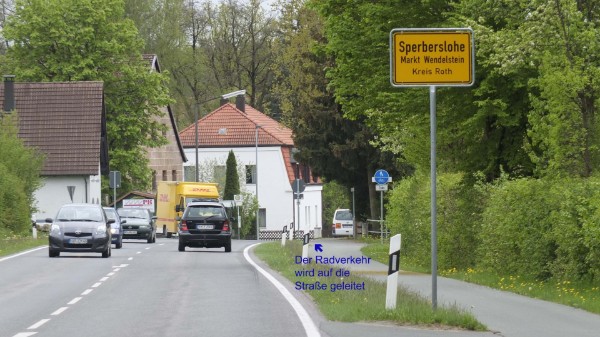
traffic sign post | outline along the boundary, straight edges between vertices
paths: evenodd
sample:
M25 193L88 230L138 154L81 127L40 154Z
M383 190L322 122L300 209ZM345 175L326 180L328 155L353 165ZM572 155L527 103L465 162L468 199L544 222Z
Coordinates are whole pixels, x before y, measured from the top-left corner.
M372 178L372 182L376 182L376 191L380 191L380 223L381 239L381 243L384 242L386 230L385 229L383 211L383 192L388 190L387 183L391 182L392 178L386 170L380 169L377 170Z
M403 28L390 31L390 81L393 87L405 87L430 86L430 154L431 166L430 170L431 188L431 258L432 280L432 308L437 309L437 240L436 173L436 86L473 86L475 77L475 52L473 30L469 28Z

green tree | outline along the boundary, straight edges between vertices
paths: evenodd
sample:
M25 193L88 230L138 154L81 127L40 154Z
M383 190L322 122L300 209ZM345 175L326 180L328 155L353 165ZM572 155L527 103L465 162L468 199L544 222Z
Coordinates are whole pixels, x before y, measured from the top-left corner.
M349 190L344 186L334 181L324 182L322 194L322 205L323 211L322 220L323 234L328 236L331 232L332 221L335 210L339 208L345 208L352 209L352 200L350 199Z
M167 88L167 76L163 73L151 72L148 65L140 58L143 44L132 21L124 18L123 0L19 0L14 15L10 16L4 29L5 37L12 42L7 58L11 72L18 74L20 79L34 81L104 81L107 116L107 126L111 170L121 170L124 190L150 188L151 173L147 165L148 161L144 148L160 146L167 142L162 133L167 127L158 123L155 118L163 113L159 110L171 101Z
M231 150L229 153L226 163L226 173L225 186L223 196L223 200L234 200L234 195L240 194L240 183L236 158L234 152Z
M5 235L25 233L31 226L30 218L35 209L34 191L41 185L40 173L43 163L43 157L34 149L26 147L18 136L17 121L17 116L0 118L0 239Z

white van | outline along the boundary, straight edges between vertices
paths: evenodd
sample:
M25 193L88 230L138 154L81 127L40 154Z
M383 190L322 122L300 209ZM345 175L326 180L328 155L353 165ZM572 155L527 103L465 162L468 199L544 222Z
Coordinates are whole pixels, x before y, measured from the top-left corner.
M348 209L337 209L334 213L332 225L332 236L354 236L354 229L352 212Z

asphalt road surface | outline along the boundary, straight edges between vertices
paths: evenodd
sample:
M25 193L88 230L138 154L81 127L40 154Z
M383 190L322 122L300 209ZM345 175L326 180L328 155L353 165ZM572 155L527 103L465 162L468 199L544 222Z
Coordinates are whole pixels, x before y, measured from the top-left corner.
M399 326L383 323L351 323L331 322L324 319L306 293L294 289L293 284L268 268L250 252L256 241L233 241L232 253L224 253L223 249L188 249L184 252L177 252L177 239L158 238L156 244L148 244L144 241L127 240L121 249L113 249L111 258L101 258L99 254L62 253L60 258L49 258L47 247L0 259L0 337L55 336L136 336L279 337L364 337L395 337L400 336L423 337L445 337L466 336L473 337L600 336L600 316L572 308L440 277L438 293L440 304L455 304L472 312L492 331L478 332ZM323 244L323 256L361 256L359 243L343 239L324 239L311 242ZM399 284L428 296L430 288L430 275L400 273ZM373 278L384 278L387 266L376 263L357 265L353 272L361 272Z
M101 258L99 254L61 253L60 258L49 258L47 248L42 249L8 259L0 259L0 336L88 336L93 337L112 336L254 336L259 337L306 336L302 323L293 308L283 297L280 292L245 259L242 249L254 243L250 241L233 241L233 253L224 253L223 249L189 249L185 252L177 252L177 239L158 239L154 245L143 241L127 240L121 249L113 249L111 258Z

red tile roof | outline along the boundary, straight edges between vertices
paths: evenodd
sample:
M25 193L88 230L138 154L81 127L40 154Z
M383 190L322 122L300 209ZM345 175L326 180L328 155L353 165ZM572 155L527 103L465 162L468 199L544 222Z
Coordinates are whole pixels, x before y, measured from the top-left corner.
M27 146L38 148L46 157L42 171L42 175L90 175L97 174L101 163L101 154L106 149L101 147L101 137L106 135L104 116L103 82L45 82L43 83L15 83L15 98L20 127L19 136ZM0 84L0 107L4 100L4 85Z
M261 126L258 130L258 146L293 146L292 131L275 120L253 108L245 104L245 112L238 110L234 104L228 103L223 105L198 121L198 141L199 147L233 147L256 146L255 134L257 125ZM195 123L182 130L179 134L184 147L195 147Z

